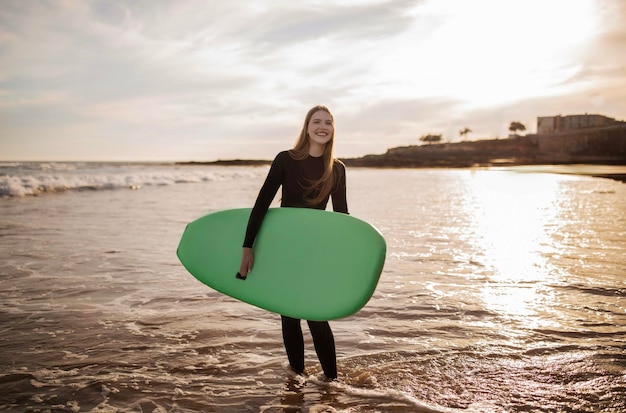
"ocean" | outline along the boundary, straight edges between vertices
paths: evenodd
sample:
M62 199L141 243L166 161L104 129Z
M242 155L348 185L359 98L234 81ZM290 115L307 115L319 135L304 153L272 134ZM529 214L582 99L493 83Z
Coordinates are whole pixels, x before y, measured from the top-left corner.
M213 211L252 206L268 167L257 167L114 163L14 163L0 162L0 412L615 412L626 412L626 184L614 180L550 172L550 168L390 169L347 168L349 213L375 225L387 239L387 260L377 289L369 303L354 316L331 322L337 346L339 381L325 382L305 323L306 376L294 376L288 369L280 329L280 317L216 293L188 274L176 258L176 247L187 222Z

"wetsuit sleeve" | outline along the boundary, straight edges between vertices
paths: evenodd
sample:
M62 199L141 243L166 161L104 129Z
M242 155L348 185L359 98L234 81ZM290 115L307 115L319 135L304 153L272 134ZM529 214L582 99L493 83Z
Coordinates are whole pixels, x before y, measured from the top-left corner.
M333 211L348 214L347 198L346 193L346 176L345 165L340 162L335 162L334 168L337 168L337 181L334 189L331 195L333 207Z
M244 240L243 247L252 247L255 239L260 229L263 219L283 180L284 172L284 158L279 154L274 160L264 183L260 190L253 208L250 215Z

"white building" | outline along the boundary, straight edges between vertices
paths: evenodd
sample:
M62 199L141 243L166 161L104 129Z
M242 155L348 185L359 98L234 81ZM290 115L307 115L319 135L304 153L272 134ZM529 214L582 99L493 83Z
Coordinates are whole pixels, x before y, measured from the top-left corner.
M613 118L610 118L603 115L593 114L585 114L583 115L578 115L539 117L537 119L537 134L545 134L577 130L591 128L596 128L622 124L625 122L617 121Z

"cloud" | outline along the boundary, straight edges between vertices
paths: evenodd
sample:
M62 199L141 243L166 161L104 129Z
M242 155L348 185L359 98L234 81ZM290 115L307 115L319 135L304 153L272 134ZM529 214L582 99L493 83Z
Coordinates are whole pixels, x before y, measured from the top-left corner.
M408 13L418 2L414 0L387 2L386 1L363 5L338 2L319 3L316 7L294 7L278 13L271 11L267 19L262 19L263 23L258 31L253 27L252 32L257 32L259 43L274 45L284 43L295 43L300 44L321 39L330 39L342 41L364 41L374 39L386 39L403 31L413 23L412 19Z
M127 2L65 0L32 2L5 0L0 10L0 140L15 149L20 141L47 148L50 157L74 153L81 158L115 155L115 145L125 143L128 157L146 158L149 154L139 148L162 147L172 158L181 159L197 153L208 159L240 153L238 157L272 157L275 152L291 145L308 108L318 103L328 104L335 113L341 134L338 148L343 156L385 151L388 147L414 143L423 133L442 133L452 140L465 125L474 130L472 137L502 136L511 120L532 121L535 116L592 110L622 119L626 110L624 3L618 0L597 1L597 24L581 19L582 25L563 23L560 31L585 28L585 41L575 42L565 36L528 38L536 29L547 30L552 20L536 16L537 2L513 2L512 8L530 20L515 21L500 3L481 0L476 3L455 0L343 1L245 1L213 2L146 0ZM546 46L546 50L515 56L515 45L528 49ZM562 18L585 17L583 8ZM493 12L485 24L485 7Z

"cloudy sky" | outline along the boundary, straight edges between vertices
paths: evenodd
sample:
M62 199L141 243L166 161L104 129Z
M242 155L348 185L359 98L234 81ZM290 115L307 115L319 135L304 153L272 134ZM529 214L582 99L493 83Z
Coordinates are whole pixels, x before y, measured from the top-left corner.
M626 0L263 0L193 1L135 0L0 0L0 160L208 160L238 158L272 158L276 152L292 147L308 108L320 102L329 106L336 117L337 156L349 157L382 152L391 147L418 144L420 135L440 132L447 141L458 141L460 128L472 128L469 139L507 137L510 121L522 121L532 133L536 130L536 116L563 114L598 113L624 120L626 111Z

